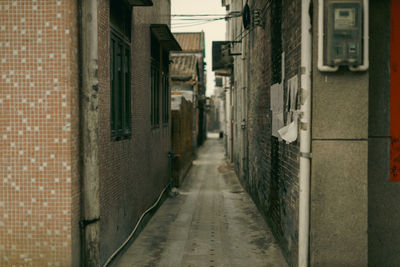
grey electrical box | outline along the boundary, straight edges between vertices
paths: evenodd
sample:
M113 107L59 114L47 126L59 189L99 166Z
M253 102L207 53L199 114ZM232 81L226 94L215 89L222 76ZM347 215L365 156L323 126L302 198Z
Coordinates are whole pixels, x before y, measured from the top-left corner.
M362 38L362 1L331 1L326 7L326 17L327 21L325 25L326 35L325 64L331 66L357 66L362 64L362 51L363 47Z

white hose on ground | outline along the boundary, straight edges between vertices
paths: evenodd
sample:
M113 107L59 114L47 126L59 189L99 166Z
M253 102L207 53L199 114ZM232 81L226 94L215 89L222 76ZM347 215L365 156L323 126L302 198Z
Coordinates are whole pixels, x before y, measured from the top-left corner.
M144 216L150 211L157 206L159 202L165 191L170 185L168 184L162 191L159 196L155 203L142 214L139 219L134 228L128 237L122 244L107 260L103 266L103 267L107 267L118 253L123 249L133 236L137 229Z

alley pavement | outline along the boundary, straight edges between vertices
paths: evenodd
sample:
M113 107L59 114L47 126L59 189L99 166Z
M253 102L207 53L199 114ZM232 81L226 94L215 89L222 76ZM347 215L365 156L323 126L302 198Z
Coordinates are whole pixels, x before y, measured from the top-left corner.
M116 266L120 267L137 266L186 267L253 266L287 266L283 256L267 225L248 195L243 189L236 177L231 165L227 164L224 158L224 152L222 140L217 139L215 135L211 135L204 145L199 149L197 157L177 196L168 198L153 217L140 235L116 262Z

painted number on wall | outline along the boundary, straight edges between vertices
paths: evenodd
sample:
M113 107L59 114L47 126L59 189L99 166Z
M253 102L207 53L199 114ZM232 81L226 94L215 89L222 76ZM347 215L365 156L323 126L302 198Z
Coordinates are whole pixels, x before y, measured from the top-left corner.
M400 16L397 15L400 14L400 1L392 0L391 3L391 101L391 128L390 133L391 137L390 154L391 152L390 158L391 162L390 169L390 181L400 181Z

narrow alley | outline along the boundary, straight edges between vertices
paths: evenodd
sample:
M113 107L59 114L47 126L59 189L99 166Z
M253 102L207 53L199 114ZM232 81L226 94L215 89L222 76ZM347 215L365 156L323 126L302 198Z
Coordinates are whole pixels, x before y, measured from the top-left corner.
M198 152L198 157L176 197L168 198L150 221L144 230L119 259L116 265L120 267L135 266L194 266L198 267L205 266L287 266L278 246L271 232L253 203L238 181L231 166L226 164L224 155L223 142L215 136L210 136L204 145Z
M127 267L198 267L245 266L335 267L400 266L400 150L400 0L48 0L0 0L0 267Z

